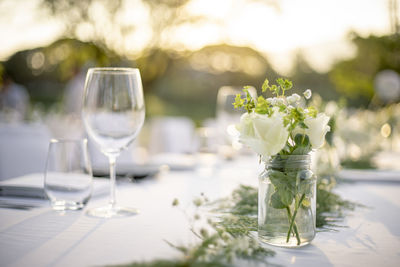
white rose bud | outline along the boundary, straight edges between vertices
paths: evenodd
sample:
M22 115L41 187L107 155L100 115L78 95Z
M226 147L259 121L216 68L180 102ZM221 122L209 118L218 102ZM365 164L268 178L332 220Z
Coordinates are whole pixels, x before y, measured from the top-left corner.
M294 104L300 101L301 97L298 94L294 93L296 94L292 94L292 95L287 97L287 102L290 104Z
M283 115L275 111L271 117L255 113L246 113L241 116L240 124L235 125L240 134L239 138L241 142L248 146L260 155L267 157L274 155L281 151L284 147L288 139L289 133L283 123Z
M312 91L309 89L307 89L303 94L306 99L310 99L312 95Z
M306 118L303 122L307 125L308 129L303 129L299 127L296 128L293 132L293 136L296 136L296 134L306 134L309 138L313 149L317 149L321 147L324 143L326 132L330 131L330 127L328 125L330 118L323 113L319 113L316 118L310 117Z
M271 98L267 98L270 99L270 104L274 106L277 104L277 98L275 97Z

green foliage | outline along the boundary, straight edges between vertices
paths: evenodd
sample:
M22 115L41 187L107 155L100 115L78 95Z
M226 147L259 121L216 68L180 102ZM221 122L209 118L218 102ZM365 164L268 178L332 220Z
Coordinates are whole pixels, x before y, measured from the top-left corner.
M286 208L286 205L282 202L280 194L279 195L278 191L275 191L271 196L270 202L272 207L276 209L282 209Z
M235 102L233 104L235 109L237 109L244 106L245 102L245 101L246 100L241 98L241 94L237 94L235 100Z
M269 176L270 179L272 184L273 184L277 194L278 194L281 202L284 206L284 207L289 206L291 205L295 196L296 190L295 191L296 181L296 177L290 176L287 174L283 172L277 171L270 171Z
M278 76L271 68L268 61L259 53L252 49L244 47L237 47L226 45L217 45L215 46L209 46L197 51L189 52L182 54L171 51L165 51L157 57L151 56L153 54L145 55L137 60L137 65L140 69L143 77L143 87L145 91L146 102L146 106L149 116L181 116L183 115L189 117L197 122L215 116L217 92L219 88L228 84L234 86L241 87L245 84L261 84L264 79L264 73L268 71L272 77ZM216 60L222 53L232 64L225 67L228 69L218 69L215 64ZM250 66L247 60L241 60L244 58L251 59L252 62L256 61L260 69L252 72L254 66ZM156 105L152 98L156 98L159 100Z
M235 203L230 210L231 213L237 215L253 215L257 214L258 207L257 206L258 200L257 202L258 192L255 188L249 186L241 185L238 189L234 190L232 194L232 201Z
M289 109L285 117L284 118L284 122L285 126L289 126L288 129L289 131L293 131L297 126L298 125L302 128L307 128L307 127L304 123L304 118L305 120L306 116L304 109L300 107L295 107L297 108Z
M400 74L400 62L397 57L400 53L400 35L397 34L385 36L370 36L365 38L355 34L353 34L352 40L357 48L357 53L355 57L349 60L341 61L334 65L329 73L329 78L336 88L336 90L345 96L352 99L348 104L355 105L360 105L367 106L371 100L374 94L374 78L378 72L387 69L392 69Z
M308 112L308 116L316 118L314 117L317 117L318 112L317 108L313 106L310 106L307 108Z
M293 86L292 82L286 79L284 81L282 78L278 78L276 81L279 85L279 87L278 87L282 92L281 96L283 96L285 95L285 91L290 90ZM278 95L279 95L279 91L275 94Z
M275 85L275 84L271 86L269 85L269 81L267 78L262 85L262 92L266 92L268 90L270 91L277 96L284 96L285 92L285 91L290 90L293 86L292 82L286 79L279 78L275 80L278 85Z
M136 262L124 265L115 265L113 266L126 267L225 267L229 266L229 265L221 263L199 262L190 263L186 261L178 260L153 260L155 261L145 262Z
M254 100L251 95L248 89L249 89L249 86L245 86L243 90L245 92L246 96L246 100L244 106L248 113L249 113L255 108L255 104Z
M307 110L307 111L300 107L294 107L289 104L287 99L285 96L285 91L290 90L293 86L292 82L286 79L278 78L276 81L278 85L270 85L268 79L265 80L262 86L262 91L264 92L268 90L277 96L276 98L269 98L265 99L264 96L259 96L256 101L252 98L247 89L246 85L243 90L246 94L245 98L242 98L240 94L236 95L235 101L233 105L236 109L245 108L248 113L254 112L259 114L271 116L274 112L274 109L278 108L279 112L285 114L284 119L284 125L288 126L288 130L291 131L295 129L298 124L303 128L308 128L303 122L307 115L315 118L318 112L314 106Z
M272 114L272 110L270 109L269 108L270 104L263 96L259 96L257 100L257 104L255 108L255 112L259 114L265 114L269 116L273 115Z
M342 199L339 195L336 194L331 191L331 185L319 182L317 185L317 196L316 219L316 226L321 230L333 230L337 227L339 222L342 221L346 211L354 210L355 207L362 205Z
M4 66L15 82L24 85L27 89L32 103L43 103L45 108L50 108L55 104L62 101L64 93L65 84L71 79L80 71L86 71L84 69L93 65L85 65L89 63L99 67L112 65L119 66L124 59L111 51L88 42L83 42L73 39L64 38L57 41L45 47L21 51L11 56L4 64ZM42 64L34 65L33 62L34 58L42 58Z
M220 205L215 211L220 214L217 222L210 222L216 233L210 234L202 229L204 232L200 234L194 233L201 239L200 243L193 246L176 246L168 242L169 245L182 253L182 258L178 259L164 260L160 259L148 262L137 262L117 266L144 267L188 267L213 266L220 267L231 266L234 259L239 258L260 263L266 263L267 258L274 255L273 251L264 248L258 244L258 241L251 233L257 230L258 189L254 187L241 185L232 194L230 198L217 200L210 205ZM357 204L344 200L339 196L331 192L332 185L319 183L317 187L317 212L316 217L317 223L317 227L322 230L333 230L338 227L337 223L341 221L346 210L351 210L355 208ZM306 196L306 191L299 200L297 205L308 205ZM295 218L295 214L290 214L291 218ZM295 228L294 222L291 227Z
M294 139L296 145L295 147L291 153L293 155L304 155L308 154L311 150L311 144L307 135L297 134Z
M229 215L223 216L221 221L218 224L219 227L234 237L238 237L246 235L246 236L250 234L251 231L257 231L258 224L257 219L258 218L246 215L234 214L236 215Z

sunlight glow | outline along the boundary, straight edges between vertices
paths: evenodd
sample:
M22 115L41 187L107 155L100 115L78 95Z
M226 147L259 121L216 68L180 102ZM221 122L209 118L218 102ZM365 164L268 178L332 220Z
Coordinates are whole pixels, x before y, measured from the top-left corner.
M258 2L214 0L196 0L188 7L190 12L197 15L202 14L213 18L217 17L222 23L213 27L222 27L219 36L219 41L223 41L237 45L244 45L249 46L268 54L274 65L279 64L277 68L284 72L289 70L291 61L298 50L304 51L313 66L322 71L327 70L332 63L339 58L351 57L355 51L346 39L349 32L353 30L365 35L373 33L378 34L385 34L389 32L389 21L385 1L375 0L366 1L358 0L328 0L324 1L314 0L305 0L301 1L287 0L281 0L281 12L277 12L275 7ZM191 30L197 33L193 39L188 35L183 39L185 46L191 49L197 49L200 43L217 42L215 32L199 31L195 28ZM215 10L222 10L219 16L215 16Z
M347 38L349 32L353 30L365 36L369 34L388 34L390 30L387 2L382 0L301 0L283 0L277 1L279 8L271 4L273 1L231 0L191 0L183 10L191 16L203 16L207 19L199 22L182 24L162 33L162 47L178 50L196 50L208 45L224 43L241 46L249 46L265 54L277 70L284 73L290 70L291 63L297 52L302 51L312 66L321 71L327 70L334 61L354 55L355 51ZM1 18L8 23L0 23L0 30L3 36L0 40L0 59L4 59L16 51L50 43L58 38L62 32L62 24L53 19L49 19L37 10L38 0L31 1L3 1L0 7L6 10L12 6L18 12L17 16ZM118 25L127 26L127 33L118 34L113 27L103 19L107 13L101 5L94 5L89 12L92 19L99 23L101 30L107 33L107 44L120 53L137 54L146 48L152 37L149 11L141 0L123 1L123 10L116 16ZM97 30L88 24L79 26L77 34L81 40L90 40ZM129 26L134 29L129 32ZM25 34L20 34L23 28ZM29 30L25 29L29 24Z

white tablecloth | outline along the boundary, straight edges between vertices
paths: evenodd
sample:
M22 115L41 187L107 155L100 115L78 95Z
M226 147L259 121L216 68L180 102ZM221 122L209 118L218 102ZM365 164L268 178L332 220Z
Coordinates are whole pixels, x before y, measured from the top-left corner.
M140 208L141 214L132 217L113 219L100 219L88 217L85 213L87 209L107 203L107 197L101 196L92 198L87 207L82 211L69 212L62 214L52 211L46 200L35 200L41 207L28 210L0 209L0 266L94 266L125 263L163 258L172 258L181 255L164 241L166 240L177 245L194 243L196 239L189 229L190 223L188 218L193 210L192 199L204 192L211 200L229 195L240 183L253 185L257 185L257 175L259 170L254 159L254 164L240 164L236 162L225 164L213 173L189 171L162 173L157 177L147 178L136 183L119 183L117 196L119 204ZM336 191L345 198L364 204L366 208L358 208L347 216L343 223L348 227L337 228L337 232L319 232L311 245L298 249L286 249L269 247L278 253L268 259L272 263L295 266L400 266L400 183L374 183L359 182L342 184L337 187ZM170 205L175 197L180 200L179 209Z

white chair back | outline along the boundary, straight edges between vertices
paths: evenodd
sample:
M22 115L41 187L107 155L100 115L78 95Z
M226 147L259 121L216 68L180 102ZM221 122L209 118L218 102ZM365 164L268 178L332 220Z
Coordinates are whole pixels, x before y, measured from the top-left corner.
M193 153L195 148L193 144L195 133L195 126L192 120L188 118L184 117L160 117L158 118L153 118L150 123L150 136L149 149L151 154L164 153Z

